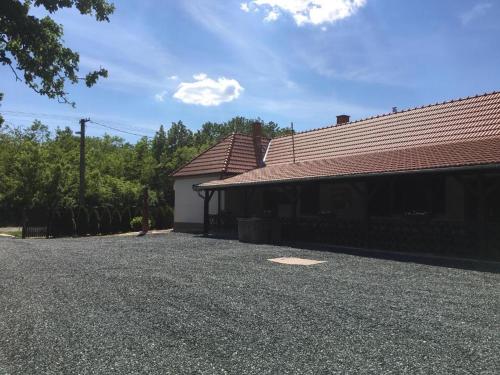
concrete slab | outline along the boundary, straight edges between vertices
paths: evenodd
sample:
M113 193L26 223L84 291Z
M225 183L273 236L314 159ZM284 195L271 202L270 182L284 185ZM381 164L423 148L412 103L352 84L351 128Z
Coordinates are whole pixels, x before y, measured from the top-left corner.
M282 257L280 258L276 258L268 259L269 261L282 264L291 265L302 265L306 266L319 264L327 262L325 261L321 261L309 259L293 257Z

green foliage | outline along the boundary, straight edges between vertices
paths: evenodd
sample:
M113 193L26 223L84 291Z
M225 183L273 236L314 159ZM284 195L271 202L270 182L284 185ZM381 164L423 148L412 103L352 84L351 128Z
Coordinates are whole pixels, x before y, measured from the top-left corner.
M168 147L168 141L166 133L165 133L163 125L161 125L160 128L153 139L152 144L152 150L153 156L158 164L159 163L160 163L165 155Z
M251 133L251 125L254 121L239 117L225 123L207 123L194 133L187 128L181 121L173 124L166 133L162 125L152 140L145 137L133 145L116 136L86 137L86 193L85 200L89 207L141 207L143 186L149 186L149 204L161 209L151 213L160 227L171 227L173 220L172 207L174 203L173 180L169 175L174 171L194 158L202 151L233 131ZM24 210L34 208L43 210L52 209L76 209L78 205L79 171L79 136L75 135L70 128L58 129L53 133L39 121L35 121L30 127L21 129L4 126L0 132L0 222L9 213L16 213L18 219ZM273 136L287 132L271 122L262 124L266 136ZM13 225L17 219L9 219Z
M263 137L272 138L283 135L291 134L291 128L281 128L275 123L271 121L266 123L259 118L257 119L247 119L243 117L236 117L227 122L221 123L206 122L202 125L201 129L194 134L194 144L198 146L206 145L210 145L227 136L233 132L251 135L254 122L260 122L262 126Z
M64 84L68 81L73 84L83 79L89 88L96 83L99 77L107 77L107 72L104 68L89 73L84 77L79 77L79 54L63 45L63 27L48 16L42 18L38 18L30 14L31 6L44 7L49 13L53 13L60 9L75 7L80 13L94 16L97 21L109 21L109 16L114 10L114 6L105 0L36 0L32 1L10 0L1 0L0 5L0 63L5 66L9 66L17 80L23 81L36 92L51 98L55 98L62 102L74 104L68 100Z
M167 154L172 155L178 148L185 147L193 145L193 133L180 121L176 123L173 123L167 133Z
M31 208L76 208L78 200L79 172L79 137L74 135L70 129L58 129L54 136L50 134L46 126L35 120L32 126L26 129L8 129L0 134L0 211L13 210L18 213ZM87 178L86 201L90 206L134 206L140 203L142 187L140 176L144 166L138 166L136 171L128 162L134 159L135 151L133 146L116 137L105 136L101 138L87 137Z
M130 222L130 226L132 230L137 231L142 229L142 217L140 216L135 216L137 217L133 217ZM151 222L150 220L150 224L151 226Z

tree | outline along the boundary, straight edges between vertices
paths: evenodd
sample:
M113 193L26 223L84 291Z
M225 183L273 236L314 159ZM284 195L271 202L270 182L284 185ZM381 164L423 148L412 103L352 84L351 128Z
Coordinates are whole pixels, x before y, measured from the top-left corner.
M275 123L271 121L267 123L259 118L255 119L249 119L242 117L235 117L228 121L223 123L207 122L203 124L201 129L194 134L194 144L198 147L206 147L211 145L223 138L234 132L251 135L253 130L253 125L256 121L262 124L262 128L263 136L269 138L273 138L277 136L289 134L292 132L290 127L281 128Z
M76 7L81 14L94 16L97 21L109 21L109 16L114 10L114 5L109 3L105 0L33 0L29 1L15 0L1 0L0 5L0 63L11 68L16 80L23 81L35 92L74 106L75 102L70 102L65 87L67 80L73 85L83 79L89 88L96 83L99 77L107 77L107 71L103 68L97 71L90 72L84 77L79 77L79 54L63 45L63 27L48 16L39 19L29 13L32 5L45 8L49 13L53 13L60 9Z
M162 156L166 153L167 149L167 136L164 130L164 128L162 124L159 129L156 133L153 139L152 144L152 152L155 159L159 164L162 160Z
M173 154L178 148L191 145L193 140L193 135L191 131L184 125L182 121L176 123L174 122L170 128L167 133L167 151L169 155L173 155Z
M89 208L102 207L133 207L140 204L143 188L146 184L150 190L150 204L169 210L174 203L173 180L170 174L219 140L219 138L235 131L251 134L253 121L240 117L223 123L207 123L194 134L181 122L174 123L167 133L161 126L153 140L143 137L133 145L116 136L87 137L86 150L87 172L87 184L85 200ZM0 132L0 226L22 222L22 212L66 212L78 207L79 168L79 139L70 128L58 129L52 133L40 121L35 121L30 128L19 128L4 126ZM264 134L269 136L270 132L278 133L284 130L273 123L263 123Z

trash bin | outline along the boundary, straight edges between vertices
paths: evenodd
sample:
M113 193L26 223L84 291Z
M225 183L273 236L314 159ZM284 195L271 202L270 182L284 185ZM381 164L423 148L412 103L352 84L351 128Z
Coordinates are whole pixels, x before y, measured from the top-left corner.
M281 234L281 228L278 222L270 219L258 218L255 217L251 218L238 218L238 238L240 242L259 243L270 243L279 241Z

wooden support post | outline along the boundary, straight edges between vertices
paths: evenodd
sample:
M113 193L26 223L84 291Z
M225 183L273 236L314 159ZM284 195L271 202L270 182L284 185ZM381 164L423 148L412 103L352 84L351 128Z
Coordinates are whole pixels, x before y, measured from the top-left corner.
M221 230L221 199L222 193L221 195L221 190L218 190L217 193L217 224L218 230Z
M291 219L292 229L292 239L295 240L297 239L297 219L298 197L298 188L295 184L291 189L290 193L290 197L292 205Z
M366 181L359 183L359 185L355 183L352 185L358 194L360 198L362 207L362 213L361 224L362 238L360 242L365 246L369 241L368 235L369 229L369 204L370 198L378 191L378 186L374 187L376 188L370 192L368 190L368 185Z
M435 189L434 191L435 185L435 180L431 178L426 181L425 179L424 182L424 186L427 187L426 192L426 199L427 211L432 214L434 214L434 199Z
M487 251L488 244L487 233L487 227L486 229L487 222L486 218L487 214L486 207L486 191L485 187L484 176L480 175L478 177L478 188L477 192L478 196L478 205L477 218L478 232L480 248L480 252L484 255Z
M208 235L210 230L209 213L209 204L214 192L213 190L205 190L204 193L204 220L203 233L206 237Z
M393 176L390 180L390 189L389 187L390 195L390 206L389 208L390 216L394 215L395 211L395 180Z
M217 192L217 196L218 202L217 200L218 208L218 216L220 216L221 212L221 199L222 193L221 195L221 190L218 190Z
M243 196L244 194L243 200L244 198L243 207L243 217L247 217L248 215L248 192L247 188L244 188L243 191Z

